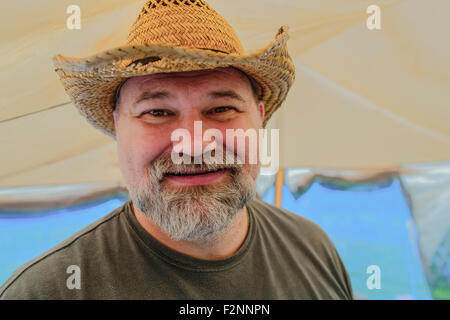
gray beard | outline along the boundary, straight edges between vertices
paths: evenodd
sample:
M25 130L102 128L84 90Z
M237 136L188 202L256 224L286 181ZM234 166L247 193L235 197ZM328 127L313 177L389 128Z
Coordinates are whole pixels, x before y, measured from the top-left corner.
M232 165L227 173L229 182L215 186L205 185L174 188L164 188L163 173L168 164L163 161L162 165L151 166L148 171L148 175L139 186L129 188L130 197L134 205L169 236L174 240L184 240L201 243L214 242L231 223L238 213L256 194L255 182L251 176L245 173L242 166ZM211 169L216 165L204 164L200 166Z

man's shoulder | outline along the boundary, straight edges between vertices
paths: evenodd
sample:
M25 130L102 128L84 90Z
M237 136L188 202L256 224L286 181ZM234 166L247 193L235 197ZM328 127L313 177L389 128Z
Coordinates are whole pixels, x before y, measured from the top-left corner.
M80 264L82 259L87 259L91 253L95 255L95 252L108 235L113 235L110 229L120 228L118 219L125 210L128 202L77 232L60 243L19 267L14 272L7 281L0 286L0 299L8 298L17 299L32 299L37 297L29 296L34 292L39 291L44 294L45 287L55 287L51 283L57 282L61 284L61 280L66 278L68 275L67 271L70 266Z
M334 244L328 234L317 224L311 220L299 214L294 213L286 209L275 206L258 199L253 199L250 205L254 211L258 226L265 235L270 235L270 239L277 243L282 243L303 252L313 252L319 256L328 259L336 260L338 255Z
M255 216L262 225L268 228L281 229L285 232L293 231L296 235L302 234L303 237L311 236L312 237L328 237L324 230L316 223L300 214L294 213L284 208L278 207L259 199L254 199L249 204L255 213Z
M300 270L305 270L304 266L308 265L307 270L313 270L307 279L326 279L321 282L313 284L319 292L323 292L323 296L327 299L352 299L352 292L350 280L340 257L334 244L329 236L319 225L307 218L283 208L277 207L263 201L257 199L252 201L250 205L261 233L260 237L266 246L270 246L273 253L279 257L279 260L297 261L299 265L303 266Z

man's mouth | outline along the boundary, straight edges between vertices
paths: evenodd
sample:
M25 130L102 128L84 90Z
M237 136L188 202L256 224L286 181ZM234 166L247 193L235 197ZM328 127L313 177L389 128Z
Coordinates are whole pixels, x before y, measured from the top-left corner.
M212 170L202 169L194 169L175 171L171 172L167 172L166 175L181 176L191 176L208 174L223 171L228 169L225 168L221 168Z
M223 176L231 169L228 168L220 168L216 169L185 169L173 171L166 172L165 177L174 182L178 184L187 185L204 185L213 183L219 180Z

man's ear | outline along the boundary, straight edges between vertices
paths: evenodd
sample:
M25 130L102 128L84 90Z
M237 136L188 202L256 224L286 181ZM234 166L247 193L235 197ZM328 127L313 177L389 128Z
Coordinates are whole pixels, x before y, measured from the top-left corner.
M261 101L259 101L258 106L259 111L260 115L261 122L263 123L264 121L265 110L264 103Z
M114 125L117 131L117 126L119 119L119 112L121 112L117 110L117 107L113 112Z

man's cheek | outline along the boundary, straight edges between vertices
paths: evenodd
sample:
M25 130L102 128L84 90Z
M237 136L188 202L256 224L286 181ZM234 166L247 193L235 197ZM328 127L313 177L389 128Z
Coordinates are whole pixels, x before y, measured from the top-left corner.
M260 167L260 165L256 164L246 164L244 167L244 171L247 176L247 177L251 177L255 181L259 173Z

